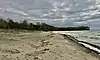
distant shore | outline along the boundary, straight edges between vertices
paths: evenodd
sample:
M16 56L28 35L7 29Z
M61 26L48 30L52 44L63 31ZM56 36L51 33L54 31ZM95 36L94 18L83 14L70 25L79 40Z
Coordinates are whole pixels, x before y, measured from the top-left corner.
M70 27L72 26L66 27L57 27L50 25L46 23L42 23L38 22L36 24L32 23L29 23L28 20L24 20L21 22L16 22L13 20L9 18L7 19L6 20L1 18L0 21L0 28L9 29L21 29L30 30L43 31L73 31L82 30L80 31L85 30L90 30L90 27L88 26L82 26Z

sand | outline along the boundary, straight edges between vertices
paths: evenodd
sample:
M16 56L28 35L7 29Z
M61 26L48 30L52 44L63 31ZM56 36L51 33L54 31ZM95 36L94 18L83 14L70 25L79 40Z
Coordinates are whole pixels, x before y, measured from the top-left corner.
M100 60L100 59L97 54L93 52L81 46L80 46L76 43L68 39L65 39L62 35L58 34L54 34L49 32L31 31L22 31L24 30L20 31L8 30L4 30L0 29L0 60Z

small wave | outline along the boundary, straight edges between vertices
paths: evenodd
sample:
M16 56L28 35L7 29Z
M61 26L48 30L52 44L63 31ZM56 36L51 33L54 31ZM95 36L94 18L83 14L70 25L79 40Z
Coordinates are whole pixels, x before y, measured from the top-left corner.
M89 39L100 40L100 36L91 36L93 37L89 36L78 36L81 37Z
M89 37L90 39L94 39L99 40L100 38L100 37Z
M80 37L88 38L88 36L82 36Z

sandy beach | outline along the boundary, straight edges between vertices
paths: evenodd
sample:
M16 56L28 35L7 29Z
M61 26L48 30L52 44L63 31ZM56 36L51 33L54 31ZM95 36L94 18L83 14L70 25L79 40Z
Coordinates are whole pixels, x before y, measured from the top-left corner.
M0 29L0 60L100 60L100 58L98 54L94 52L83 47L67 38L66 38L62 35L56 33L56 34L50 32L30 31L25 31L21 30L23 31L6 30Z

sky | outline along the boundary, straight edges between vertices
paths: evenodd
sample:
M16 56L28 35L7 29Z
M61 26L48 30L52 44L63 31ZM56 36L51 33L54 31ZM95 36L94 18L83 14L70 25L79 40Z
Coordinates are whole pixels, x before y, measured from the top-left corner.
M26 19L30 22L34 22L32 23L39 22L44 22L54 26L61 27L77 26L85 25L91 27L91 29L100 29L100 0L0 0L0 17L3 18L10 18L15 20L16 21L21 21L25 19Z

